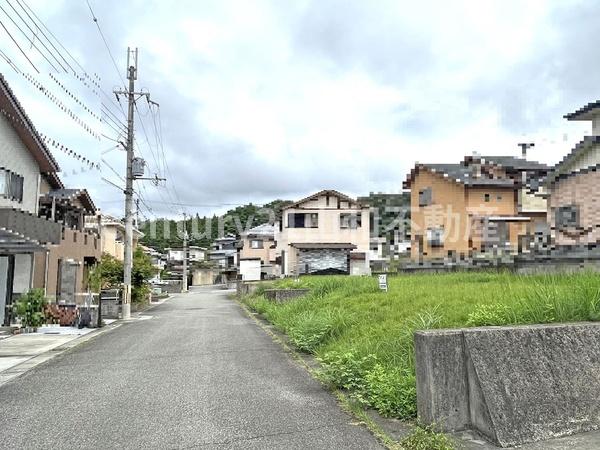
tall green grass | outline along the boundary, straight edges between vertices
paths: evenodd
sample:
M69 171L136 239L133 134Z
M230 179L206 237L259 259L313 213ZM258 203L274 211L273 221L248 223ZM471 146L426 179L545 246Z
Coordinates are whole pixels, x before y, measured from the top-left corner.
M388 279L388 292L379 291L376 278L331 276L281 280L273 283L274 287L310 288L310 294L289 303L278 304L267 301L260 291L244 299L250 307L262 314L279 329L285 333L300 350L316 355L323 365L322 379L340 388L348 389L359 403L373 407L386 416L408 419L416 416L416 399L413 336L415 330L439 328L600 320L600 276L593 273L523 276L507 273L453 273L438 275L401 275Z

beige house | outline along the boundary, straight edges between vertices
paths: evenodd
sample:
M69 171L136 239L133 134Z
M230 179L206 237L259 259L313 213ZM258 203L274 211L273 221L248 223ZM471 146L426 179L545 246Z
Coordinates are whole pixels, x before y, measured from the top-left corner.
M600 204L598 200L598 192L600 185L600 101L589 104L575 112L565 116L568 120L592 122L592 136L587 136L579 143L573 149L562 161L555 166L553 171L548 178L549 200L548 217L551 227L553 244L558 247L573 246L587 247L600 244Z
M102 252L110 255L120 261L124 261L124 248L125 226L123 222L109 215L101 215L100 218L93 216L89 216L85 218L85 228L97 232L100 228L101 244ZM135 248L138 244L139 240L144 234L135 228L133 230L133 247Z
M281 274L285 276L304 274L319 274L336 273L358 275L369 274L370 214L369 207L361 204L355 200L335 190L323 190L292 204L283 210L281 219L276 225L275 235L276 245L276 255L281 268Z
M275 226L270 224L261 224L242 233L238 245L238 249L239 253L238 258L239 272L243 280L254 281L264 278L279 275L276 264Z

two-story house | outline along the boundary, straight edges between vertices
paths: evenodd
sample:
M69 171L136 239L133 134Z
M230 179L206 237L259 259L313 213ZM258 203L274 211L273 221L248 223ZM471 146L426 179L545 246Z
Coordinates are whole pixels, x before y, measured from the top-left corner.
M47 254L35 254L34 278L33 282L34 288L44 288L48 298L63 301L68 304L83 304L88 293L88 282L89 274L92 269L101 258L101 244L100 237L96 232L85 229L85 217L96 215L96 208L87 190L83 189L63 189L52 189L40 196L40 216L62 224L61 242L57 245L47 245Z
M303 274L324 274L333 273L359 275L370 273L369 263L370 221L369 207L361 204L354 199L334 190L324 190L289 205L282 212L282 218L276 225L275 239L277 244L276 253L280 263L282 275L287 276Z
M548 220L551 226L553 243L559 250L571 247L579 248L585 251L590 251L596 248L600 242L600 204L598 198L600 186L600 100L589 104L570 114L566 114L565 118L572 121L592 121L592 135L584 137L561 162L556 165L548 178L549 199L548 212Z
M211 250L208 253L208 260L214 262L222 269L231 269L237 267L237 237L233 235L227 235L214 240Z
M124 261L125 233L125 226L124 222L110 215L102 214L98 216L85 216L85 228L89 231L94 232L99 234L101 238L101 253L105 253L120 261ZM137 247L139 241L144 234L135 227L133 229L133 248Z
M404 187L411 190L411 259L418 261L430 259L461 260L478 255L516 254L530 248L536 231L546 222L542 211L544 198L538 191L540 182L549 169L543 164L519 158L475 155L458 164L417 164L405 181Z
M238 245L238 256L239 272L243 280L250 281L259 280L263 278L273 276L279 274L274 271L276 259L275 254L275 229L274 225L266 223L252 228L242 233Z
M187 254L188 262L200 262L205 260L207 253L206 248L198 246L188 246L187 249ZM168 262L181 263L183 262L185 254L184 248L181 247L177 248L165 248L166 253Z

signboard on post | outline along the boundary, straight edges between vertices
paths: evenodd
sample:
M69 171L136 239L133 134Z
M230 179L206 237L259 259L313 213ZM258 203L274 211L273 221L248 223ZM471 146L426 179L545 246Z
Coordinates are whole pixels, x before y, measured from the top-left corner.
M381 274L377 277L379 277L379 286L380 290L388 291L387 278L387 274Z

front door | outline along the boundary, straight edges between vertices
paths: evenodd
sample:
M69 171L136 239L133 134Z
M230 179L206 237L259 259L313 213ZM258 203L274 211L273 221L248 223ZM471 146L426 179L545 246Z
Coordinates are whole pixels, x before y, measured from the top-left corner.
M60 260L59 274L59 290L58 288L59 299L65 301L66 304L75 304L76 300L75 296L77 283L77 272L78 266L77 262L70 260Z

